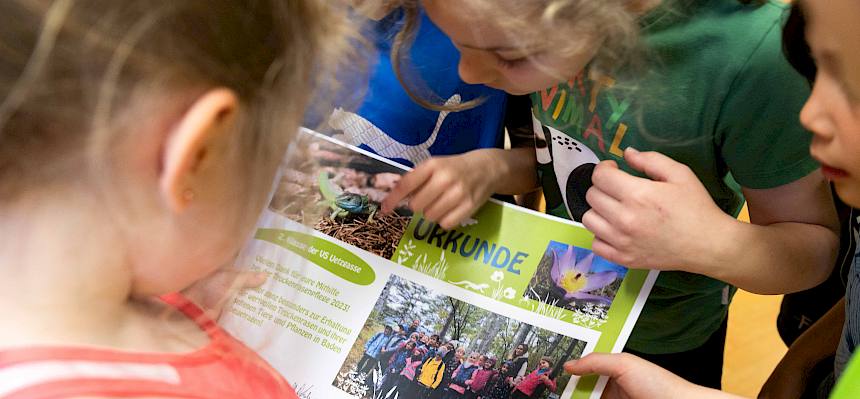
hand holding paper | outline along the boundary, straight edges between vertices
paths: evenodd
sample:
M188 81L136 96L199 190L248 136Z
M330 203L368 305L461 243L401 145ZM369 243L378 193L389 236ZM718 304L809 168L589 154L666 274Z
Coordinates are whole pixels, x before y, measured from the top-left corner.
M684 165L656 152L641 152L629 147L625 152L625 158L631 167L645 173L650 179L633 176L619 169L615 161L604 161L596 167L593 176L593 187L587 192L586 199L592 208L583 217L583 224L596 235L592 249L596 254L612 261L634 268L666 270L682 270L687 265L694 264L690 261L701 254L699 247L708 243L700 238L711 236L727 222L735 222L732 218L721 211L692 171Z
M739 398L734 395L694 385L658 366L635 356L626 353L616 354L592 353L579 360L566 362L564 366L566 372L577 375L588 375L593 374L604 375L610 378L602 397L606 399L622 398L627 399L641 399L660 398L671 399L704 398L724 399Z

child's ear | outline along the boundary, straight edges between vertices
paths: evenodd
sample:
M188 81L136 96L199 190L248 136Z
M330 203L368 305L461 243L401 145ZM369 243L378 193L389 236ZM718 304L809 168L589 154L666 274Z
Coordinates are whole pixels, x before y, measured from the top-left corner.
M224 88L216 88L206 92L195 100L169 134L164 147L161 152L162 165L159 178L159 191L166 204L173 212L181 212L193 201L195 194L195 183L202 164L206 163L219 134L230 128L240 103L234 91Z

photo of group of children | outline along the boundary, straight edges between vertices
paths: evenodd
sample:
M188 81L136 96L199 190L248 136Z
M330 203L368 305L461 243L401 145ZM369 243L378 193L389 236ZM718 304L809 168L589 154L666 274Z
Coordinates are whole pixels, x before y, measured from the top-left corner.
M269 209L284 216L330 236L385 258L390 259L411 218L411 212L405 208L396 208L392 214L383 215L380 211L380 203L399 180L404 170L388 163L311 133L302 132L298 136L286 159Z
M570 375L562 375L561 365L567 360L580 358L585 347L585 342L506 317L458 300L397 276L391 276L333 383L336 388L361 399L461 399L558 398L568 385Z
M553 306L591 315L604 320L627 272L626 268L595 255L591 250L554 241L550 241L524 296Z

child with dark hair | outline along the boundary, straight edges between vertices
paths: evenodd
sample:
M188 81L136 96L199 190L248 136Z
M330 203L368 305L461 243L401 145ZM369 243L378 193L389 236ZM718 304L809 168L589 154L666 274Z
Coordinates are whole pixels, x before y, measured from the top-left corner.
M821 164L823 173L832 183L841 199L850 206L860 207L860 163L857 156L860 151L860 96L860 32L860 3L853 0L798 1L808 22L805 31L816 66L797 42L786 43L791 62L810 77L814 74L814 85L811 96L800 114L800 120L812 134L810 152ZM843 399L860 397L860 356L849 362L849 358L860 340L860 313L856 308L860 294L860 258L855 254L851 261L845 298L798 338L758 397L763 398L790 398L825 397ZM627 398L737 398L732 395L694 385L653 364L626 354L591 354L566 366L567 371L576 374L602 374L610 377L606 390ZM825 355L836 353L836 359L830 364L837 386L828 394L824 385L817 385L808 374L812 365ZM795 35L804 30L796 28Z
M554 361L550 357L543 356L539 363L538 368L518 382L510 398L517 399L534 398L539 397L547 388L551 391L555 391L557 387L555 379L551 378Z
M512 378L509 376L509 372L513 367L513 363L509 361L505 361L500 366L498 372L491 379L481 394L482 399L508 399L514 386Z
M436 352L440 349L440 338L438 334L433 334L429 336L426 346L428 352L424 359L425 361L435 356Z
M445 363L445 369L442 380L441 387L433 392L432 399L441 399L447 393L449 384L450 384L454 371L460 366L465 355L465 349L462 347L457 347L453 342L449 342L444 345L449 350L443 358L443 362Z
M443 347L438 349L433 356L426 359L423 363L418 373L417 383L418 397L423 398L429 398L431 395L440 385L444 375L445 366L443 358L447 353L447 349Z
M416 375L418 368L422 363L422 359L426 353L426 349L416 346L412 352L412 356L408 357L400 373L400 377L396 389L397 398L416 398L418 393L417 385L415 381ZM392 394L386 397L393 397Z
M401 347L397 349L391 357L390 361L384 371L384 377L380 388L380 392L385 395L394 388L398 381L398 377L406 366L407 362L410 358L412 353L416 347L416 341L406 341Z

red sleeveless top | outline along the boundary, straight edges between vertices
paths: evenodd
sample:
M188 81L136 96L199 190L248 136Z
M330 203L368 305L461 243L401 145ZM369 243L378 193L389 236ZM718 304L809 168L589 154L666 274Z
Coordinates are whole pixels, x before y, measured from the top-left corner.
M40 399L94 396L135 397L172 397L210 399L237 398L277 398L298 399L293 389L265 360L235 339L205 315L201 309L179 294L171 294L161 297L165 302L175 307L198 325L210 338L209 344L197 350L185 354L133 352L98 348L74 347L34 347L0 350L0 399Z

